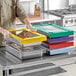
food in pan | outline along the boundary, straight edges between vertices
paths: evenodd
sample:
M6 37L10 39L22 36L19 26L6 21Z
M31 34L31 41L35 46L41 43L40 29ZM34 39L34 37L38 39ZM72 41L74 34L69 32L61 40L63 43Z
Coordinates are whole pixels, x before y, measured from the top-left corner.
M18 44L11 42L9 42L9 45L17 50L20 50L21 48Z
M37 36L27 31L16 31L16 33L13 33L16 35L22 38L29 38L35 36Z
M16 36L18 36L22 38L29 38L31 35L32 34L26 31L22 31L21 33Z
M26 51L26 52L31 51L41 50L43 47L40 45L28 46L22 48L21 46L15 43L11 42L10 41L9 45L17 50Z

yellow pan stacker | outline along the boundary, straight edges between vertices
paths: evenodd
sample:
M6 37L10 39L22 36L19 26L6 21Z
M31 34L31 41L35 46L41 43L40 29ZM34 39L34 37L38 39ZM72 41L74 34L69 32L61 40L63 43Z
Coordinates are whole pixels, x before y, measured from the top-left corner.
M12 37L20 41L20 44L26 44L39 42L48 40L46 39L48 38L44 35L40 34L36 32L33 32L27 29L19 29L17 30L9 30L10 32L21 31L26 31L31 33L32 34L37 35L34 37L26 38L22 38L16 35L12 34Z

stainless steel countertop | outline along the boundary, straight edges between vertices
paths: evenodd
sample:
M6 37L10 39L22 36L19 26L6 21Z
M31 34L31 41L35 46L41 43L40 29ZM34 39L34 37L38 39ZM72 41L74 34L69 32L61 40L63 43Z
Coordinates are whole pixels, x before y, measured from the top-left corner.
M52 21L61 20L61 18L54 15L47 13L43 13L42 11L41 15L41 19L39 20L34 20L29 22L34 23L39 22ZM20 22L16 22L16 24L23 24Z
M1 64L0 68L4 70L8 69L12 69L19 68L26 67L34 65L46 63L50 63L50 62L59 60L67 58L76 57L76 53L70 54L72 55L64 54L51 56L45 56L41 58L28 59L24 60L23 61L10 54L6 52L2 52L1 54L0 52L0 66Z

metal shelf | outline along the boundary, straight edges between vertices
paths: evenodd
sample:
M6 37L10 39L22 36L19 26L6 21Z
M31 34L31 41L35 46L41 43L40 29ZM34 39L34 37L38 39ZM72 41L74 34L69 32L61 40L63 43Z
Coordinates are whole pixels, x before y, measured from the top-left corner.
M12 70L21 68L33 66L46 63L52 63L52 62L65 59L74 58L76 57L76 52L73 53L69 55L70 54L62 54L64 55L60 54L62 55L50 56L46 56L45 54L42 58L38 58L26 60L21 61L23 60L20 60L14 56L7 52L3 52L1 53L0 54L0 64L1 64L0 68L1 70L5 70L6 71L6 75L4 76L14 76L12 75L13 74L9 75L9 70L12 69ZM47 69L49 69L49 67L50 67L51 70L51 68L55 67L68 64L70 63L74 64L76 61L74 60L70 61L72 62L66 62L68 63L64 62L66 63L60 65L59 63L59 65L55 65L51 67L51 66L47 67L45 68L44 66L42 70ZM32 71L28 71L28 73L32 72L36 72L34 70ZM22 73L18 73L18 76L20 74L21 76ZM37 71L38 71L38 69L34 69ZM27 74L27 71L24 73ZM41 70L40 67L39 70ZM14 73L14 75L15 75L15 74ZM16 75L17 75L17 74L16 73Z

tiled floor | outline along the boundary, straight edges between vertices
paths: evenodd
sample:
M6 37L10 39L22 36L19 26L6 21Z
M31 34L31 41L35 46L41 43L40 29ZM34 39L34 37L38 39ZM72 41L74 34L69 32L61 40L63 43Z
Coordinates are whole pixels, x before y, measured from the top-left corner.
M51 76L75 76L76 74L76 64L70 64L72 65L68 65L63 67L61 67L67 71L68 72L58 74L52 75L48 75Z
M68 72L58 74L52 75L48 75L51 76L75 76L76 74L76 64L69 64L71 65L61 66L62 70L63 69L67 71ZM56 61L53 62L53 63L58 65L68 63L72 63L70 62L76 61L76 57L72 57L74 58L64 59Z

